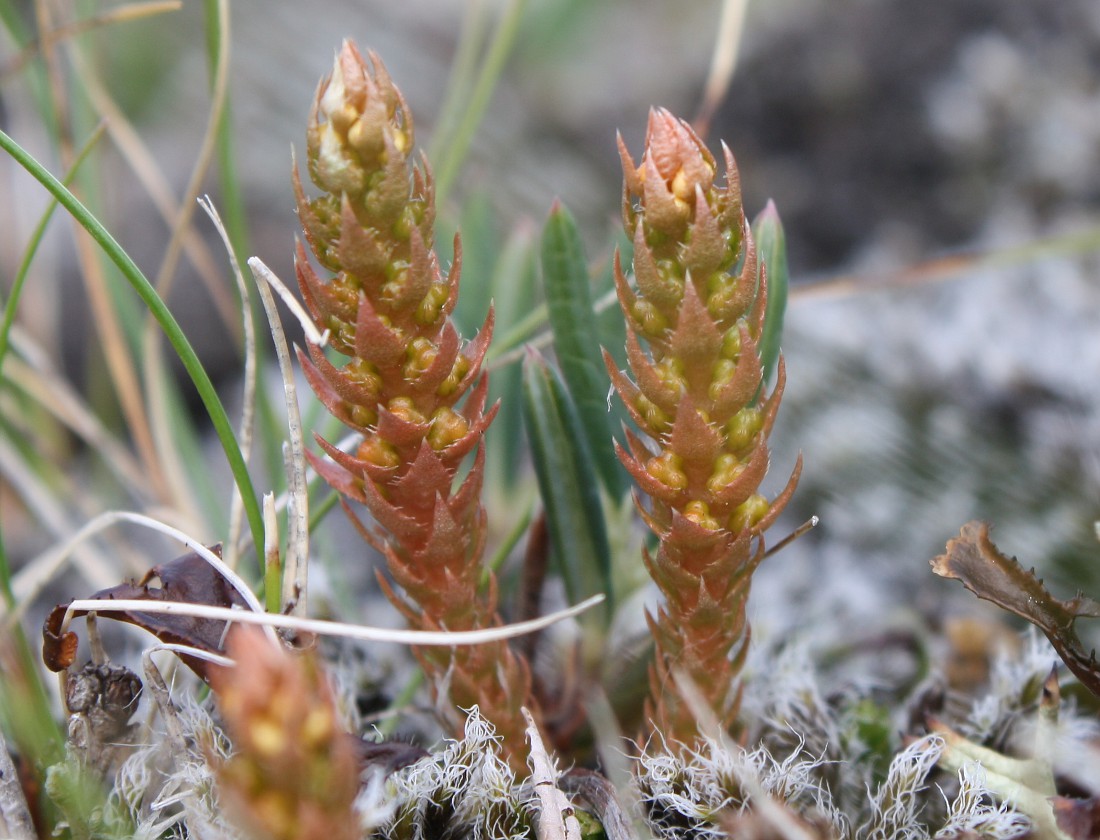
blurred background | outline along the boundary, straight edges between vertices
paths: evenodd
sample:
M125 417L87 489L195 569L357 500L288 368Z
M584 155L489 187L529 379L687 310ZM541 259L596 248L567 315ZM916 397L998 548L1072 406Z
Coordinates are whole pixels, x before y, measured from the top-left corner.
M916 4L905 0L758 0L747 5L734 77L708 134L712 148L725 139L737 158L750 217L774 199L787 231L793 283L784 346L790 380L772 450L777 487L802 451L806 464L800 489L778 533L818 514L821 526L765 565L758 588L759 623L781 622L792 593L806 598L809 613L858 617L888 602L934 613L971 597L931 575L927 563L968 519L988 518L1003 549L1040 568L1057 594L1100 593L1100 552L1094 532L1100 498L1100 7L1094 0L1021 3L979 0ZM292 145L301 153L312 92L345 36L378 53L410 102L419 140L440 172L435 139L461 38L516 13L516 41L442 209L440 242L473 204L500 239L516 228L538 230L554 198L561 198L579 219L594 264L606 264L619 222L621 179L615 131L637 157L651 105L691 118L699 108L723 8L717 0L530 0L526 4L429 0L235 0L230 7L229 119L248 248L288 279L296 225L290 181ZM205 33L212 3L186 2L176 11L103 28L80 39L82 55L140 134L176 197L185 190L203 137L210 99L210 56ZM32 269L20 311L21 325L85 394L103 382L103 366L67 225L58 217ZM99 144L94 194L101 217L151 277L162 261L170 232L114 141ZM35 99L41 95L10 33L0 43L0 125L56 172L59 155ZM170 302L217 380L228 386L239 376L240 359L190 261L181 261ZM43 191L6 158L0 162L0 271L6 288L45 201ZM8 486L1 511L8 550L24 558L53 540L33 502ZM106 3L4 3L32 32L42 6L77 19L104 11ZM227 201L217 167L202 183L218 203ZM86 132L98 117L86 102L73 118ZM89 398L111 419L112 398ZM205 218L195 227L212 240Z

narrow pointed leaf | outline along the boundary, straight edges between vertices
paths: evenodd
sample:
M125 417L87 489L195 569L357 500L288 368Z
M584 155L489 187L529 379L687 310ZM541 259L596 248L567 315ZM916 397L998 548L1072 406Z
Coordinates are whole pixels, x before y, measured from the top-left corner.
M752 223L752 231L761 261L767 272L767 305L764 328L759 347L765 383L769 383L774 375L779 354L789 283L789 273L785 232L773 201L769 201L765 208Z
M523 372L523 394L524 416L552 542L552 556L562 575L570 601L575 602L601 592L607 596L599 613L605 628L613 609L611 556L596 476L586 441L580 429L580 421L564 384L556 372L536 355L526 360Z
M550 319L558 362L579 416L582 432L592 456L599 477L609 494L618 499L627 491L627 481L612 448L612 435L607 398L610 385L600 350L598 324L592 300L589 275L581 241L574 219L562 205L555 204L544 229L542 241L542 266Z
M494 336L510 331L534 306L533 299L537 259L534 231L519 230L509 238L499 256L492 280L492 297L496 321ZM493 370L490 380L489 403L500 402L500 411L486 435L486 441L489 448L487 462L494 478L489 485L508 489L514 486L518 476L513 466L521 458L523 443L521 403L513 397L521 388L521 366L518 362Z

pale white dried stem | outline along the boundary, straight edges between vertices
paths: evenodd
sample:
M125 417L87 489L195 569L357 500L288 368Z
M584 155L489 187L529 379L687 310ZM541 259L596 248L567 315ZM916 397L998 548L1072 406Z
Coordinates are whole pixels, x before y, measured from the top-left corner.
M351 432L333 444L338 448L346 452L362 436L357 432ZM324 484L323 479L310 468L307 462L306 475L307 492L318 484ZM275 498L275 502L276 510L282 510L286 508L289 502L289 492L285 492L278 494ZM245 543L247 546L247 537Z
M236 661L226 656L207 650L189 645L173 643L160 643L151 646L143 652L143 656L160 651L167 651L206 661L225 667L235 667Z
M97 666L105 664L108 660L100 632L95 614L91 614L86 617L86 633L89 645L91 660Z
M329 330L320 331L302 305L293 294L271 269L266 266L258 257L252 257L247 261L257 281L262 281L272 288L299 322L308 341L322 347L327 344Z
M280 556L278 523L274 501L274 494L269 492L264 494L262 498L262 512L264 524L264 549L265 573L273 567L277 568L281 565Z
M388 629L270 613L256 612L201 604L125 599L100 600L92 599L73 600L69 605L61 627L67 627L75 611L93 611L101 613L134 611L182 615L219 620L234 623L259 625L266 628L288 628L299 632L341 637L360 641L385 642L408 645L449 647L496 642L544 629L559 621L571 618L602 602L605 597L599 593L572 607L548 614L537 619L487 629L464 631L427 631Z
M288 485L287 520L287 547L282 580L281 604L283 612L304 615L306 610L308 573L309 531L308 526L308 489L306 479L306 463L302 424L289 348L271 290L276 283L285 288L275 275L255 257L248 261L255 278L268 321L282 378L287 415L288 449L283 452Z
M257 379L255 323L252 310L250 294L227 231L211 199L204 195L197 200L207 214L219 235L228 258L241 300L241 313L244 335L244 377L241 416L238 428L238 442L243 459L247 463L251 453L254 425ZM223 559L230 568L236 568L240 554L239 544L243 525L243 503L238 486L234 483L230 505L229 528L223 552Z
M70 555L86 540L103 530L120 522L131 522L158 531L182 542L214 567L240 594L250 609L262 612L262 606L245 581L204 545L180 530L147 516L127 511L111 511L98 515L62 544L36 559L36 570L41 577L42 567L51 570L59 569ZM17 575L12 587L21 595L17 607L6 616L2 626L6 629L11 621L16 620L30 599L24 596L26 587Z
M223 560L201 542L182 531L153 518L137 513L125 511L113 511L96 518L93 523L104 519L104 527L119 520L138 524L171 537L183 543L207 562L227 580L240 595L250 609L259 612L263 612L263 607L244 579L226 565Z
M0 730L0 836L14 840L35 840L36 833L20 781L7 747L2 730Z
M540 805L537 832L538 840L581 840L580 826L573 807L569 800L557 785L558 774L552 760L548 754L534 719L527 707L520 707L527 725L526 734L530 744L529 763L532 769L531 780Z

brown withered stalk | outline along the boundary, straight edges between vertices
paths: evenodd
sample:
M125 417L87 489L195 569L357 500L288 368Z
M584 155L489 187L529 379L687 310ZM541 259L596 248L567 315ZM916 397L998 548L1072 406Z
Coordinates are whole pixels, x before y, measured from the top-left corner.
M767 283L742 208L738 176L730 150L723 146L727 181L718 185L716 161L689 125L661 109L650 114L642 162L636 166L620 138L624 176L623 221L634 243L633 288L616 259L616 288L627 323L627 353L633 380L617 370L609 355L606 362L619 396L649 442L627 431L627 448L618 448L621 460L651 503L641 513L660 541L655 554L645 553L646 567L664 595L664 605L649 620L658 651L650 675L652 702L649 713L654 729L670 744L692 745L699 737L698 723L672 677L678 671L696 687L725 729L735 725L741 700L738 678L750 638L745 612L751 577L764 555L763 535L789 500L800 472L800 460L784 490L771 502L758 491L770 463L767 443L785 383L782 360L771 395L763 393L763 373L758 349L765 317Z
M426 159L410 163L414 141L413 121L407 105L375 55L365 60L351 42L345 42L330 77L320 84L310 119L307 147L308 172L323 195L308 200L295 171L298 211L312 254L332 278L322 279L299 244L296 263L301 293L319 327L331 330L331 347L347 360L334 365L317 346L300 356L308 381L330 412L362 437L354 452L346 453L318 437L330 459L310 458L316 470L344 496L365 506L379 527L359 526L364 538L384 555L391 575L402 595L380 574L383 589L416 629L466 630L499 624L495 581L482 588L486 516L479 499L484 470L483 436L496 411L486 407L487 380L480 370L493 331L491 312L475 340L463 342L449 316L457 301L461 263L460 242L456 236L453 265L445 276L432 246L435 211L432 176ZM456 710L476 705L496 727L515 766L521 769L526 751L521 704L529 704L529 667L503 641L474 647L420 649L415 652L433 682L441 710L458 731L463 717ZM456 489L456 474L472 452L474 464Z

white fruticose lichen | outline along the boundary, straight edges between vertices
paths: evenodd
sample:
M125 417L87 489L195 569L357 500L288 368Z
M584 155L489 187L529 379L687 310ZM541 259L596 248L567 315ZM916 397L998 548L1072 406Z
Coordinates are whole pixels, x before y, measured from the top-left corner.
M163 732L149 730L145 733L148 745L135 750L119 768L111 795L128 813L135 826L134 838L154 840L172 832L169 836L235 838L242 837L225 818L216 794L214 770L210 762L225 759L229 752L229 744L212 719L206 708L184 695L175 715L186 743L181 747Z
M845 821L833 806L829 791L820 785L816 773L823 761L799 748L782 760L778 760L763 746L751 751L736 746L728 747L709 740L705 747L696 752L671 753L661 745L650 745L639 758L637 777L641 800L647 809L655 833L662 838L701 837L725 837L717 821L725 812L739 813L751 808L754 796L765 795L805 815L811 815L830 823L839 835L844 833Z
M1047 639L1033 626L1022 635L1020 650L1001 649L997 651L992 664L987 691L972 702L967 718L958 725L959 731L973 741L988 744L998 740L1015 724L1021 713L1033 706L1038 698L1041 685L1059 658Z
M948 804L947 820L934 836L934 840L945 840L965 836L1003 840L1019 837L1031 829L1031 823L1026 817L1012 810L1007 803L995 804L985 781L985 773L979 764L972 762L963 766L959 772L959 791Z
M871 799L871 816L857 834L870 840L907 840L928 837L928 830L920 820L925 798L926 779L944 751L944 741L939 735L929 735L912 743L896 756L891 763L886 778Z
M396 804L394 817L381 831L387 837L417 840L430 840L445 831L450 835L471 838L525 838L533 835L529 798L519 792L515 775L500 755L499 739L490 723L482 718L476 705L468 712L463 739L449 742L443 750L395 772L388 781L388 787Z

